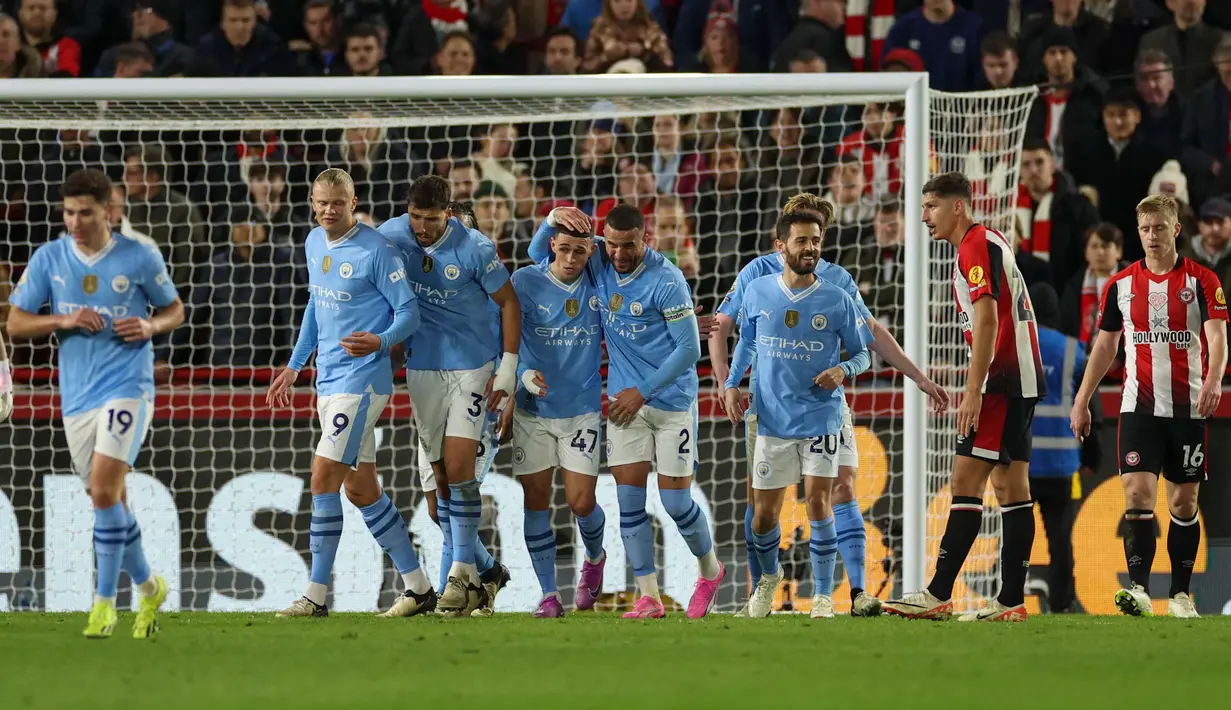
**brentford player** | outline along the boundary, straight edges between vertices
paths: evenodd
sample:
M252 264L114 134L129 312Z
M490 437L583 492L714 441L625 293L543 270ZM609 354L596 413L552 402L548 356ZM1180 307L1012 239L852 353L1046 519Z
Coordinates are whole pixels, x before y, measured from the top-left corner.
M990 474L1002 513L1001 592L983 608L960 618L964 621L1025 621L1023 590L1035 530L1028 476L1033 415L1036 401L1046 393L1034 314L1026 284L1016 266L1012 247L1004 236L975 222L971 213L972 189L968 178L955 171L930 180L923 188L923 218L933 239L948 241L958 250L952 281L964 335L971 352L964 396L957 412L958 440L951 481L952 503L946 529L940 544L935 573L928 587L882 605L885 611L909 618L948 619L952 613L951 590L982 524L982 494Z
M1111 277L1100 300L1099 331L1071 415L1072 430L1080 439L1088 435L1092 424L1088 404L1114 358L1123 332L1126 355L1118 434L1119 473L1126 497L1124 548L1131 586L1116 593L1114 602L1123 613L1136 616L1153 614L1148 585L1156 549L1154 510L1160 473L1167 481L1170 522L1167 545L1172 571L1167 615L1188 618L1199 616L1188 590L1199 546L1198 489L1207 476L1206 418L1216 411L1221 397L1221 380L1227 364L1227 306L1223 289L1213 271L1176 253L1176 240L1180 233L1177 202L1169 196L1151 195L1136 206L1138 232L1146 257Z

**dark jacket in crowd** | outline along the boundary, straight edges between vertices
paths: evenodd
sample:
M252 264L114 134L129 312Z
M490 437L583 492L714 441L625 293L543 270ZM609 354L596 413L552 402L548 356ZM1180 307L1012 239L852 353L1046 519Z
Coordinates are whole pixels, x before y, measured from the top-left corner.
M1208 197L1217 193L1220 180L1226 181L1227 177L1225 166L1228 149L1228 126L1231 119L1231 94L1220 80L1216 78L1207 82L1194 92L1188 101L1181 136L1181 163L1189 182L1192 203L1198 205ZM1211 168L1215 162L1224 163L1224 168L1216 180Z
M829 72L852 72L852 61L845 45L846 38L841 27L833 28L821 21L810 17L801 17L774 53L772 61L772 70L780 72L789 72L789 61L801 51L806 49L812 51L825 60Z
M154 76L167 77L184 73L192 62L194 54L192 48L175 40L171 29L141 41L149 48L155 59ZM115 72L118 46L106 49L93 73L97 77L111 77Z
M1165 53L1175 66L1176 91L1182 99L1188 97L1206 82L1218 75L1210 59L1223 34L1222 30L1199 22L1185 32L1181 32L1173 23L1148 33L1142 37L1138 50L1157 49Z
M1126 235L1134 235L1136 228L1136 204L1148 194L1153 176L1159 171L1166 160L1172 157L1164 154L1155 146L1145 141L1138 129L1119 153L1105 135L1074 145L1065 165L1078 185L1090 185L1098 192L1098 211L1104 221L1113 223ZM1132 256L1141 250L1135 239L1124 250Z
M265 25L258 24L250 42L242 48L236 48L228 42L221 28L217 28L202 37L196 51L214 65L222 76L233 77L286 76L293 74L293 64L289 51L276 33Z

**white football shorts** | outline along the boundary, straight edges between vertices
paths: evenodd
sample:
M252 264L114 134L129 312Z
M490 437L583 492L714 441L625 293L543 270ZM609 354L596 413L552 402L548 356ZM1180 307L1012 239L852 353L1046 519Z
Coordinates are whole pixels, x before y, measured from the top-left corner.
M515 476L529 475L558 467L571 472L592 476L598 475L601 446L601 413L594 412L567 418L542 418L518 408L513 414L513 472Z
M335 394L319 397L317 407L322 433L315 455L354 467L361 463L374 463L376 459L375 428L388 403L389 395L363 394Z
M488 418L478 443L475 471L475 480L481 484L484 480L487 473L491 470L494 459L499 449L499 443L496 434L499 417L499 412L488 414ZM423 492L436 491L436 482L431 463L421 437L417 444L417 467Z
M133 465L150 428L153 411L153 401L142 398L111 399L100 407L83 413L64 418L63 423L73 465L76 472L88 484L92 467L92 457L96 453Z
M850 406L844 402L843 407L843 423L840 433L839 465L858 469L859 463L859 456Z
M680 412L667 411L644 405L631 422L622 428L608 418L606 451L609 467L650 461L658 474L674 477L693 476L695 471L697 424L697 406L695 401L688 410Z
M440 461L442 454L443 441L446 436L466 438L480 442L487 419L487 403L485 394L494 369L494 362L472 370L407 370L406 381L412 401L414 421L421 441L430 461Z
M756 441L753 470L753 488L759 490L776 490L797 484L803 476L837 478L839 462L840 435L835 434L807 439L785 439L759 434Z

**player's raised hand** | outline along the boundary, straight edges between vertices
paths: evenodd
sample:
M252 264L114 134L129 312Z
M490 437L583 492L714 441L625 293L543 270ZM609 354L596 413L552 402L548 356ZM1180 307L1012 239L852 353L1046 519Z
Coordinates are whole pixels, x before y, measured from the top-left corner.
M702 303L694 308L694 314L697 319L698 330L702 341L708 339L711 333L715 331L717 326L716 320L713 315L701 315L705 308Z
M1091 426L1091 415L1088 406L1079 403L1075 403L1071 411L1070 420L1070 429L1079 441L1083 441L1089 435Z
M354 332L342 339L340 343L345 352L352 357L363 357L379 351L381 347L380 337L376 334L361 331Z
M737 424L743 421L745 414L743 403L743 398L739 388L729 388L724 390L721 400L723 408L729 419L733 424Z
M959 437L966 437L976 431L981 410L982 398L982 392L973 393L966 392L957 411L957 431Z
M298 371L287 367L281 371L271 384L267 392L266 399L267 406L275 409L289 406L290 402L289 388L295 383L299 375Z
M94 310L87 308L82 308L74 312L65 316L60 329L65 330L83 329L91 333L99 333L106 325L104 319Z
M531 394L538 397L542 397L546 396L548 390L548 386L541 372L537 370L527 370L522 374L521 379L522 383Z
M609 408L609 418L619 426L624 426L631 422L646 402L640 392L633 386L620 392L611 402Z
M1200 389L1197 407L1198 413L1203 417L1209 417L1213 415L1219 405L1221 397L1221 375L1207 378Z
M550 215L555 225L559 227L564 227L575 232L588 233L592 230L591 221L588 215L580 209L573 207L564 206L553 209Z
M936 413L944 413L950 407L950 398L948 392L929 378L925 378L923 383L917 386L929 399L932 411Z
M149 340L153 337L154 333L153 325L148 320L138 317L128 317L115 320L112 325L116 335L123 338L125 342L133 342Z
M846 375L845 371L839 366L834 366L817 375L814 379L814 383L821 388L829 390L833 390L842 385Z

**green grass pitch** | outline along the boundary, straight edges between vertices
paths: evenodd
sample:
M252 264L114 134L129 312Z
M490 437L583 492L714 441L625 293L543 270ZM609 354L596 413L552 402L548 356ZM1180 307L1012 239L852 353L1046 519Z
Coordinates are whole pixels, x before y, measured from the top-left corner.
M10 709L294 709L371 707L426 708L741 708L813 709L1024 708L1226 707L1231 691L1231 617L1190 620L1070 616L1033 618L1025 624L967 624L843 618L822 622L791 614L753 621L717 615L695 623L675 614L662 621L626 621L611 615L573 615L554 621L509 614L487 619L379 619L368 615L336 614L327 619L277 619L272 615L185 613L163 615L162 633L150 642L130 638L132 614L122 614L115 636L103 642L83 639L84 614L0 614L0 707Z

